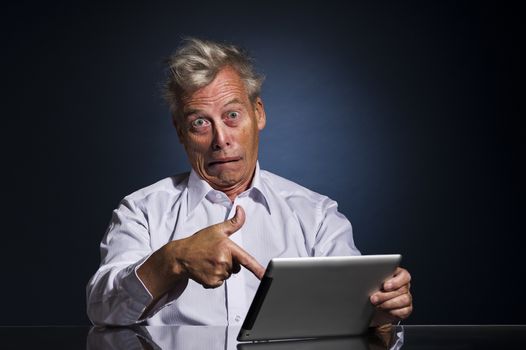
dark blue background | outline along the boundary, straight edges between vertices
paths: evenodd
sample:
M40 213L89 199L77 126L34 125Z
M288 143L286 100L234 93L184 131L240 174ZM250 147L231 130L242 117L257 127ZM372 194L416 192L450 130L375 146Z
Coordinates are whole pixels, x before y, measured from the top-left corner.
M163 77L162 59L173 51L182 37L189 35L243 44L255 57L258 69L267 76L263 90L268 122L261 138L260 166L338 200L342 212L353 222L356 243L364 254L400 252L414 279L415 311L408 323L526 323L524 296L524 266L519 235L524 234L524 173L518 165L524 162L524 137L517 110L512 107L510 92L514 21L502 19L513 11L491 2L447 1L384 2L366 1L360 3L284 1L184 5L176 2L114 2L38 3L23 1L2 10L2 140L3 178L1 280L0 297L3 302L0 324L85 324L85 284L99 264L98 245L114 208L123 196L167 176L189 169L159 92Z

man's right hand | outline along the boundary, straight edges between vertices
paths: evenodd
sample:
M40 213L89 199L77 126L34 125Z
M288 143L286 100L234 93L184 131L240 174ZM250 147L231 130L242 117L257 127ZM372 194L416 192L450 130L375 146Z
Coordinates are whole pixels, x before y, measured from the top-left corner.
M221 223L207 227L186 238L169 242L153 254L145 261L137 271L138 275L155 299L160 297L177 283L189 278L201 284L206 288L215 288L221 286L224 280L228 279L232 273L238 273L242 265L261 280L266 270L253 257L228 238L241 228L245 220L245 213L242 207L237 206L235 216Z

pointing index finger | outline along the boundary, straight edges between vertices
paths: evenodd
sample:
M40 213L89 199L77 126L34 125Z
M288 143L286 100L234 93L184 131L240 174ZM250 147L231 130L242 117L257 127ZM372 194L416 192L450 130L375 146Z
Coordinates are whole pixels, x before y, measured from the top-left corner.
M238 263L246 268L254 274L260 281L263 277L265 272L265 268L253 257L248 253L236 244L231 241L231 248L230 246L233 261Z

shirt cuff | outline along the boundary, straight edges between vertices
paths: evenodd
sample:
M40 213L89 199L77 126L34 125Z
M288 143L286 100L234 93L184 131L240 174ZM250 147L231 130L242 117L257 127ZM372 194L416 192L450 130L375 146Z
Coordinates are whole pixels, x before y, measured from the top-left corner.
M119 292L123 292L128 297L126 301L125 315L123 315L125 319L138 320L135 322L140 322L139 318L147 307L154 299L137 275L137 269L148 259L150 255L148 255L137 262L125 268L123 272L125 276L123 277Z

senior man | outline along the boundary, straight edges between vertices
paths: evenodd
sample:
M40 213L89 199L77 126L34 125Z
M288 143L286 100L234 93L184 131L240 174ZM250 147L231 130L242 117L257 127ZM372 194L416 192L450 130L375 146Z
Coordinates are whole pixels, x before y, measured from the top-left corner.
M108 229L101 243L101 265L87 285L87 309L90 320L96 325L128 325L142 322L152 325L178 324L199 325L241 324L264 273L264 267L273 257L290 257L356 255L360 254L354 243L351 224L337 209L337 202L258 167L259 132L265 127L266 119L263 101L260 96L262 77L255 73L249 56L236 46L188 38L170 59L165 94L179 139L185 149L192 168L191 172L167 178L125 197L114 212ZM408 317L412 310L409 273L400 267L391 278L384 282L382 290L370 297L377 309L373 325L395 322Z

